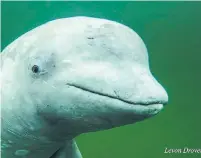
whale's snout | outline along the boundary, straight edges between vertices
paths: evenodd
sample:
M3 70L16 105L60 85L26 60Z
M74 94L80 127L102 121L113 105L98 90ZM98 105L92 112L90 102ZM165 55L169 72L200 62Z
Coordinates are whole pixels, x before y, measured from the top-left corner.
M169 100L168 95L166 90L161 86L161 91L160 91L162 103L164 106L167 105Z

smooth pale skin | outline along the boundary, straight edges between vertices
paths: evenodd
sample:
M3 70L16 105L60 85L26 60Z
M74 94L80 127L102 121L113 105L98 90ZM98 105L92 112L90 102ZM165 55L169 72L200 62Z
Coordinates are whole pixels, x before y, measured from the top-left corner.
M163 109L163 105L167 103L168 99L167 93L152 75L149 69L148 56L146 46L140 37L131 29L119 23L103 19L84 17L71 17L52 21L38 27L26 33L17 39L4 49L1 55L2 60L1 67L1 87L2 91L1 100L1 124L2 128L1 133L2 158L80 158L82 157L73 139L82 133L91 132L108 129L138 122L155 115ZM38 66L39 72L35 73L31 70L34 65Z

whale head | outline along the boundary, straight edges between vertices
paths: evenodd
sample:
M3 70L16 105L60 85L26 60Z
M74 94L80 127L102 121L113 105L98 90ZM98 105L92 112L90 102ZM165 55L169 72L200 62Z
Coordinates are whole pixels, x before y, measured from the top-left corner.
M24 121L32 123L38 119L41 124L40 129L47 128L49 133L52 131L62 137L68 133L74 135L94 131L108 129L134 123L152 117L161 111L168 100L168 96L165 90L157 81L150 72L148 55L146 47L143 41L138 34L128 27L113 21L103 19L84 17L74 17L55 20L42 25L22 35L3 50L3 64L2 69L4 89L5 105L13 106L16 115L21 114L22 119L24 115ZM32 120L28 120L28 114L32 116ZM7 112L8 106L2 109Z

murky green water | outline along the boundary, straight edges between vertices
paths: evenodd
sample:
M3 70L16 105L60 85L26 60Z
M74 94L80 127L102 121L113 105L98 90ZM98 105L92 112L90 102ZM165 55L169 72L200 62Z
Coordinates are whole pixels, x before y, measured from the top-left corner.
M168 157L179 158L187 157L194 158L198 158L201 154L164 154L165 147L172 148L182 148L186 147L193 148L201 148L201 2L2 2L2 42L1 40L2 49L20 35L37 26L47 21L52 20L57 18L81 15L105 18L123 23L132 28L141 36L146 44L149 51L151 69L156 77L168 91L170 100L164 111L156 117L137 124L99 132L82 135L77 138L77 142L84 158L164 158Z

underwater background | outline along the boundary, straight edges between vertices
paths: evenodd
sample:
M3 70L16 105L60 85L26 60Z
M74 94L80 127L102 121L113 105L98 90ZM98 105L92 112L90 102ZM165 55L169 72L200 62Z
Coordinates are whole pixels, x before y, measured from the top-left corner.
M134 124L105 131L84 134L76 138L77 143L84 158L164 158L168 157L177 158L181 158L185 157L196 158L201 157L201 154L164 154L165 148L201 148L201 2L106 2L13 2L7 2L3 1L1 11L1 51L10 43L19 36L33 28L48 21L55 19L80 15L110 19L124 24L130 27L138 33L144 41L148 49L150 60L151 71L157 79L165 88L169 95L169 103L160 114L152 118L139 123Z

